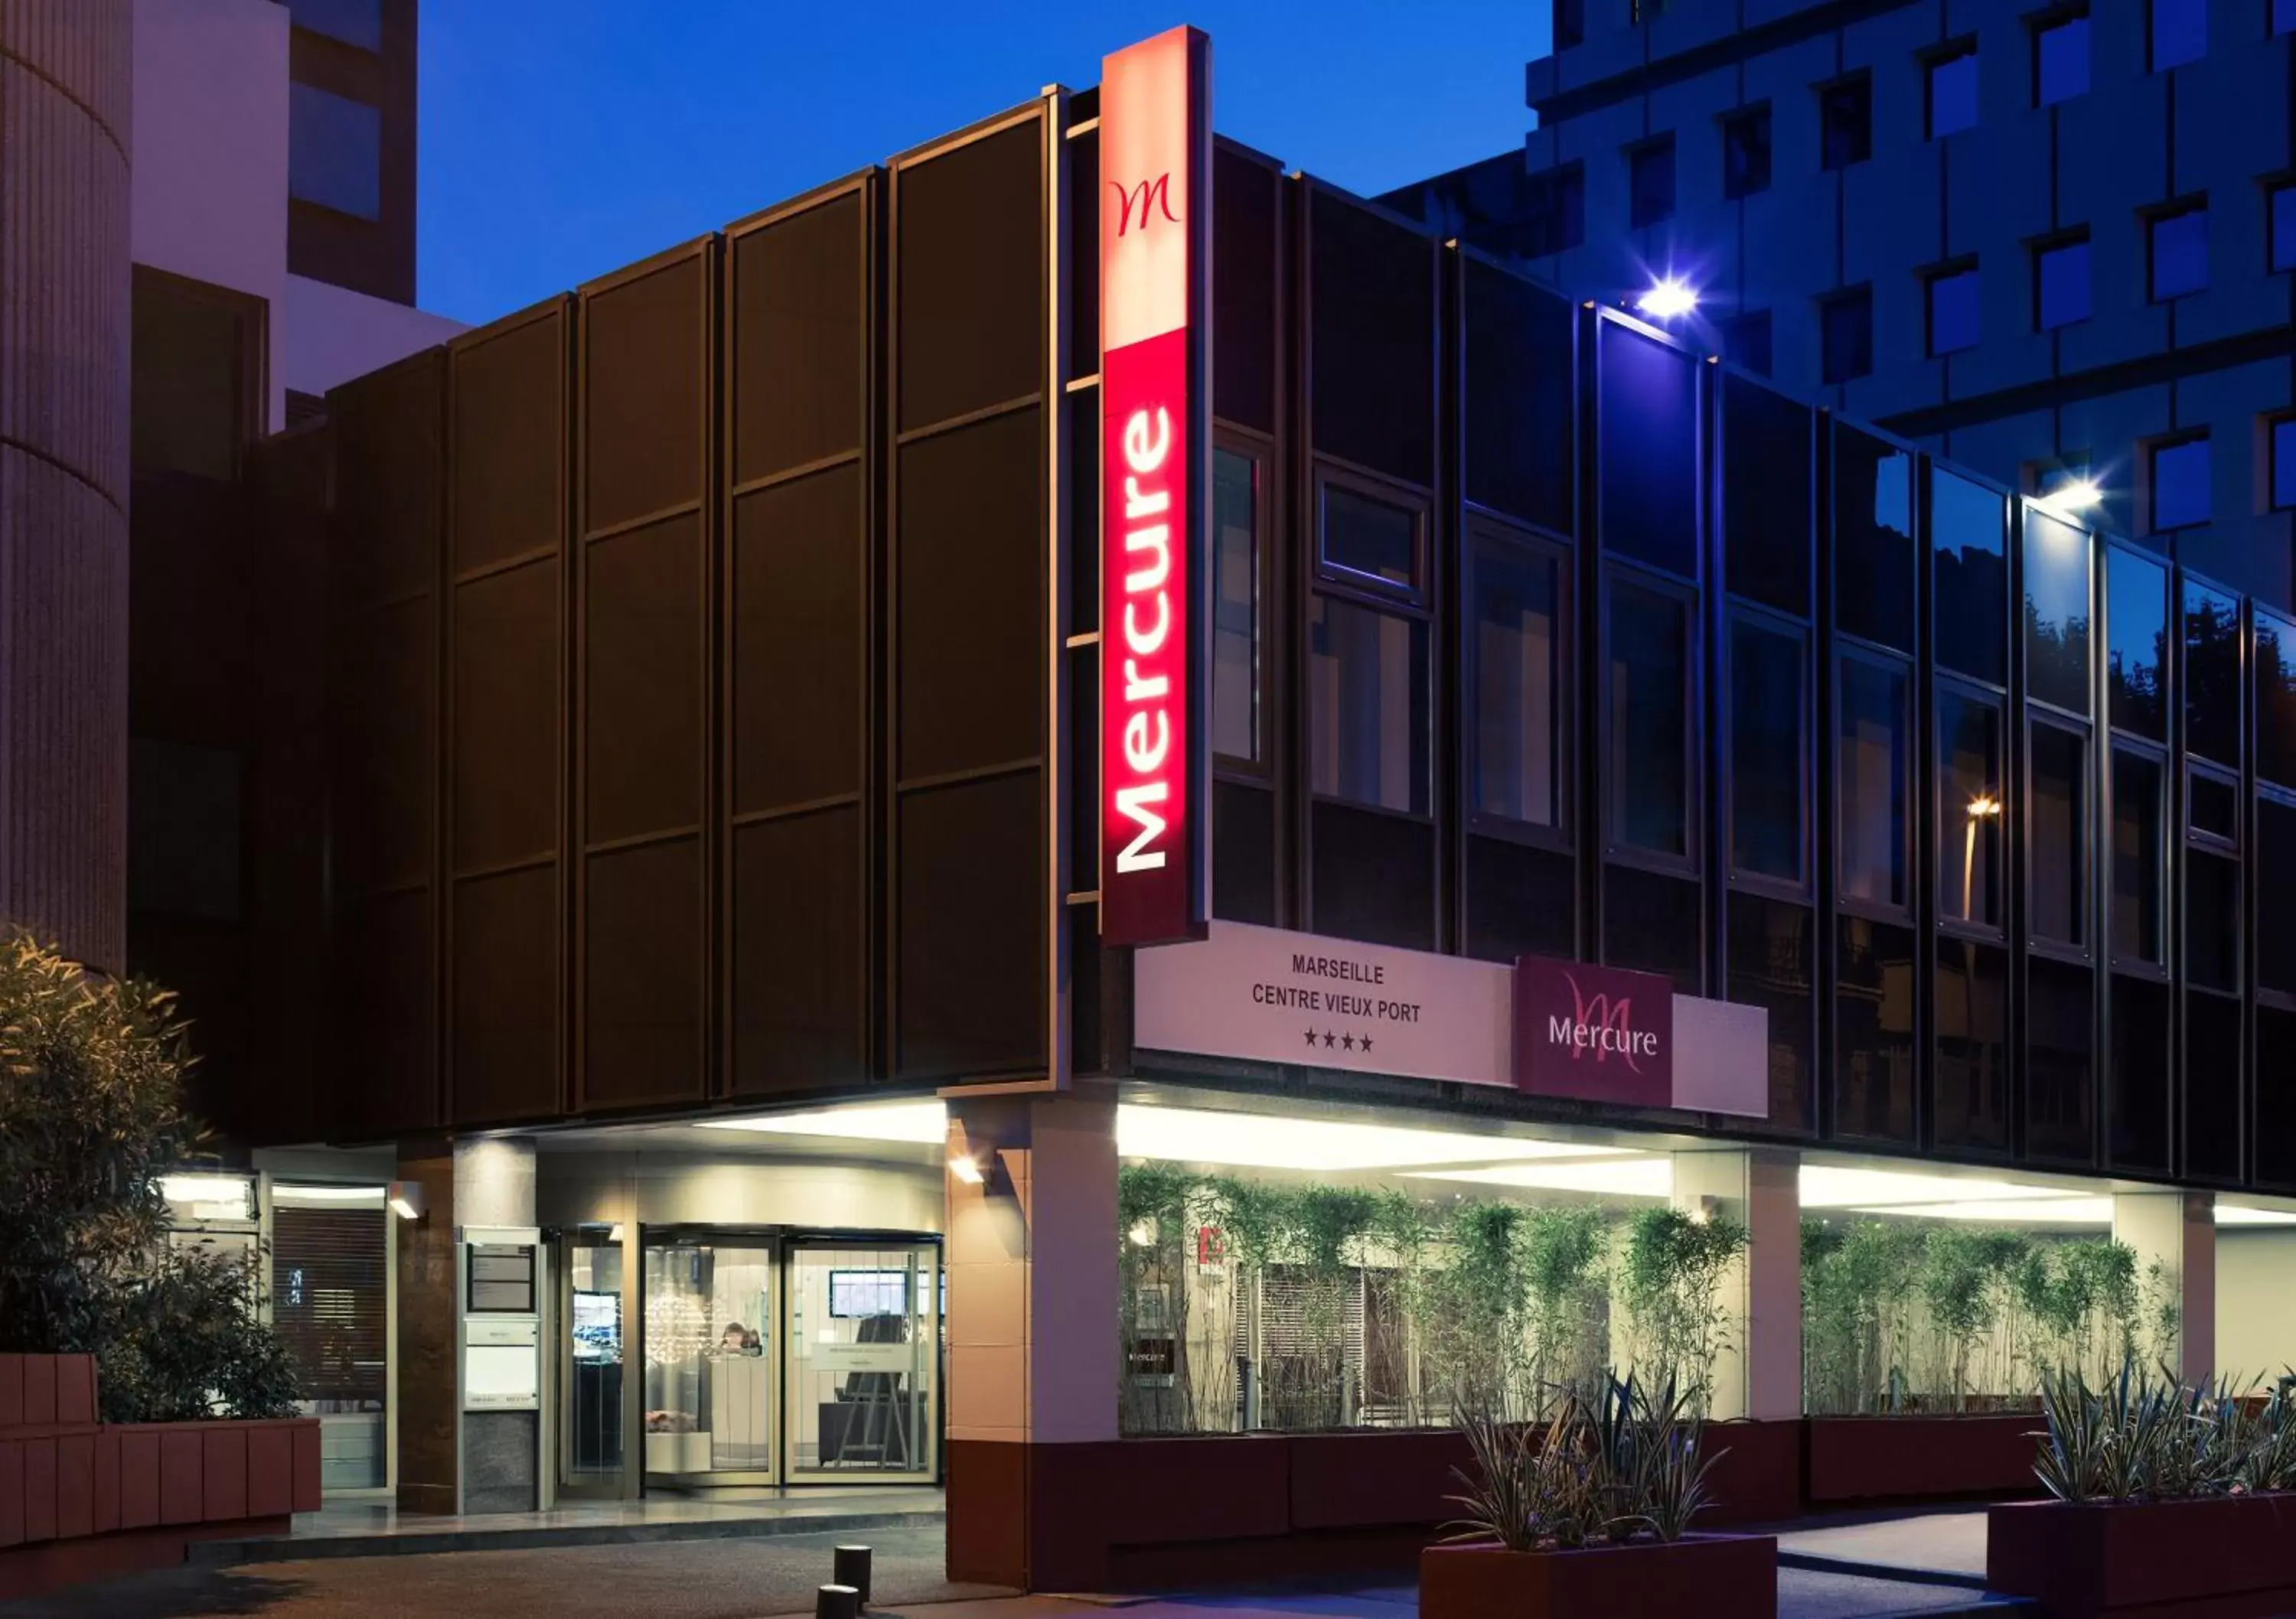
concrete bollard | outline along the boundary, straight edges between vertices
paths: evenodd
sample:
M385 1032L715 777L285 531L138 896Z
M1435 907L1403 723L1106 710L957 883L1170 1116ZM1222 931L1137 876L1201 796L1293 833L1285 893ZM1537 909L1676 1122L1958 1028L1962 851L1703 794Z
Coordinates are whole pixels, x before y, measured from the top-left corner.
M862 1610L860 1592L851 1586L833 1583L817 1587L816 1619L861 1619Z
M872 1549L867 1545L844 1544L834 1547L832 1580L836 1584L853 1588L857 1591L859 1606L865 1608L871 1599Z

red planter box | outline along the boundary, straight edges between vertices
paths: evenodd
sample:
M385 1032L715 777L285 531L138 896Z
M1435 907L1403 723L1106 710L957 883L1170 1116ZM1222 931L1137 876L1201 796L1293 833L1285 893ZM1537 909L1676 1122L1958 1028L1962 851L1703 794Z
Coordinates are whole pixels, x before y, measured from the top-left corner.
M2251 1619L2296 1610L2296 1493L2156 1503L2071 1504L2052 1501L1996 1505L1988 1510L1987 1582L1994 1591L2032 1598L2052 1619Z
M1430 1548L1421 1554L1420 1619L1568 1619L1573 1615L1698 1615L1700 1619L1776 1619L1776 1541L1770 1536L1714 1536L1693 1534L1677 1542L1559 1552L1510 1552L1491 1545L1447 1545Z
M2043 1420L2038 1412L2005 1415L1945 1416L1812 1417L1807 1419L1806 1495L1812 1505L1964 1496L2032 1494L2038 1488L2032 1468Z

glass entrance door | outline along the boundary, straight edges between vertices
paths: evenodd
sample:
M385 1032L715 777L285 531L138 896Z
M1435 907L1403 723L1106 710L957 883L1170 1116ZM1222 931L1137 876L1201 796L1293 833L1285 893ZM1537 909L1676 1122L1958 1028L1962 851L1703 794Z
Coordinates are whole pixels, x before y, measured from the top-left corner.
M777 1480L774 1344L777 1285L775 1246L769 1238L730 1234L648 1231L643 1244L644 1461L648 1484L670 1487L774 1483Z
M560 1493L570 1496L618 1498L625 1493L626 1443L625 1380L630 1346L625 1315L626 1271L622 1244L604 1233L576 1232L564 1240L560 1272L565 1277L560 1316L563 1325L560 1369L562 1425L560 1439Z
M928 1482L935 1476L939 1422L941 1312L940 1250L937 1242L792 1240L788 1255L786 1311L787 1477L818 1482Z

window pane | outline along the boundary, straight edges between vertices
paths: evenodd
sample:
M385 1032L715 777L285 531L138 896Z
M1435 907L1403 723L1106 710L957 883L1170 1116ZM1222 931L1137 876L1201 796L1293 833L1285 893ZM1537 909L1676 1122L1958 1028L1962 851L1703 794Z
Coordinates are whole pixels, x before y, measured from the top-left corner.
M1732 625L1731 668L1732 705L1731 797L1734 867L1743 872L1798 882L1804 877L1802 782L1805 647L1802 638L1742 619Z
M1620 864L1607 864L1603 874L1603 961L1608 965L1669 977L1679 993L1695 994L1702 990L1702 914L1701 885L1695 881Z
M2163 905L2166 864L2164 837L2165 789L2161 764L2148 756L2117 749L2112 756L2112 953L2115 959L2161 966L2166 961Z
M1862 77L1824 88L1820 94L1823 167L1831 171L1867 159L1871 150L1871 103L1870 79Z
M1907 771L1906 676L1903 670L1847 658L1841 662L1839 811L1842 896L1895 908L1906 904Z
M287 0L294 25L370 51L381 49L381 0Z
M1839 424L1835 435L1834 542L1837 625L1841 630L1910 654L1914 651L1917 591L1911 485L1913 457Z
M1980 337L1980 284L1978 270L1973 268L1931 276L1927 285L1929 303L1929 352L1933 356L1948 354L1975 346Z
M153 275L136 274L132 284L129 429L132 474L185 473L223 483L234 479L250 426L250 398L258 351L250 340L254 323L249 311L217 298L201 297Z
M1309 617L1312 789L1320 794L1410 814L1428 813L1428 629L1423 622L1319 594L1311 600Z
M1915 935L1910 929L1857 918L1843 918L1837 936L1835 1124L1840 1135L1899 1141L1913 1139L1915 1009Z
M1685 604L1677 598L1624 582L1611 584L1610 607L1610 777L1613 836L1620 844L1674 856L1688 854L1687 822L1689 728L1687 708L1689 631Z
M1417 585L1417 519L1414 511L1337 485L1326 484L1323 490L1322 558L1326 566L1408 589Z
M2242 1007L2238 999L2189 992L2185 998L2184 1132L2186 1174L2231 1180L2240 1175L2243 1051Z
M2270 194L2270 264L2274 273L2296 267L2296 184L2284 184L2275 189Z
M2037 325L2043 331L2051 330L2088 318L2090 314L2089 243L2084 240L2046 249L2038 254L2037 265Z
M2200 59L2207 50L2206 18L2208 0L2151 0L2150 59L2152 70L2161 71Z
M2095 1083L2095 973L2086 967L2037 958L2029 961L2027 985L2027 1149L2032 1156L2086 1162L2093 1153L2092 1130Z
M2167 300L2205 289L2209 283L2208 245L2208 210L2204 206L2154 217L2150 224L2151 270L2151 298L2155 301Z
M1812 416L1808 405L1740 378L1725 377L1722 385L1726 581L1729 591L1801 617L1808 615L1812 557L1811 508Z
M2189 583L2185 589L2185 699L2187 747L2194 752L2235 769L2241 765L2241 716L2242 709L2240 612L2237 600Z
M2240 794L2235 781L2195 769L2188 773L2188 808L2191 830L2231 845L2238 843Z
M2260 901L2259 910L2258 977L2260 988L2296 994L2296 808L2271 798L2258 799L2257 866Z
M1831 386L1869 375L1873 370L1871 288L1862 287L1821 301L1823 381Z
M365 219L380 218L381 117L378 108L297 82L290 85L290 193L293 197Z
M2272 0L2271 31L2275 36L2296 30L2296 0Z
M2109 1156L2113 1167L2165 1172L2169 1165L2170 1078L2174 1059L2169 1034L2170 992L2167 985L2117 976L2111 980L2110 1018L2112 1045L2109 1075Z
M1767 377L1773 372L1772 312L1767 309L1751 311L1720 322L1725 358L1755 374Z
M2154 446L2151 453L2152 527L2158 532L2209 522L2211 505L2210 439L2201 437Z
M2263 780L2296 789L2296 627L2259 609L2255 616L2258 773Z
M1936 655L1939 666L1997 684L2006 684L2006 609L2008 591L2004 497L1992 491L1931 465L1931 532L1936 589Z
M2087 534L2028 506L2024 522L2025 628L2029 694L2034 698L2080 714L2089 713L2089 568L2092 542Z
M1734 200L1768 189L1771 183L1771 112L1767 105L1729 119L1724 125L1724 196Z
M2275 509L2296 508L2296 418L2284 418L2272 423L2270 443L2272 504Z
M2029 843L2030 863L2030 926L2035 937L2075 945L2086 943L2085 854L2087 846L2086 739L2054 726L2036 724L2030 730L2031 797Z
M1214 452L1214 497L1212 744L1214 752L1243 760L1258 760L1259 755L1259 559L1256 529L1257 462L1250 457L1222 449Z
M1993 928L2003 926L2000 902L2000 849L2005 819L2000 709L1997 704L1943 688L1937 694L1940 792L1938 861L1939 915Z
M1735 892L1728 896L1728 1000L1767 1009L1769 1021L1770 1126L1804 1130L1814 1127L1812 1071L1815 1057L1813 916L1808 907Z
M1676 142L1672 136L1636 148L1629 154L1630 202L1630 225L1636 229L1663 221L1674 213Z
M2109 641L2108 671L2109 718L2113 726L2160 741L2166 741L2168 634L2166 575L2160 566L2127 551L2111 550L2105 557Z
M1472 658L1475 741L1473 806L1478 813L1547 827L1559 827L1564 760L1560 724L1562 568L1559 559L1488 539L1478 544L1473 565Z
M1938 941L1935 986L1936 1046L1935 1129L1939 1146L1999 1149L2008 1146L2010 1099L2008 956L2005 949L1965 939L1942 937Z
M2085 13L2041 29L2037 40L2037 104L2046 106L2087 91L2089 77L2089 19Z
M2240 989L2240 869L2236 859L2194 850L2186 855L2185 972L2188 984L2234 994Z
M1979 119L1978 56L1973 48L1950 58L1931 63L1928 75L1928 121L1931 138L1939 138L1975 126Z
M1604 323L1600 330L1601 512L1603 547L1689 578L1698 574L1697 364L1693 357L1615 323Z

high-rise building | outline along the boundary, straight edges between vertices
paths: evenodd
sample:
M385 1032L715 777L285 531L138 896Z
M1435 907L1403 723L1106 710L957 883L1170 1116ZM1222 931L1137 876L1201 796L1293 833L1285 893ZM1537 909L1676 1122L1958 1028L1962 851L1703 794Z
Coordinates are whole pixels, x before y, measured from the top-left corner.
M1696 294L1697 309L1670 323L1687 340L2029 494L2095 502L2082 515L2224 583L2286 606L2296 590L2296 413L2292 413L2292 268L2296 268L2296 173L2290 113L2295 6L2284 0L2136 0L2036 6L2026 0L1561 0L1553 54L1528 65L1528 100L1538 119L1523 149L1404 190L1386 200L1579 297L1634 306L1668 280Z

